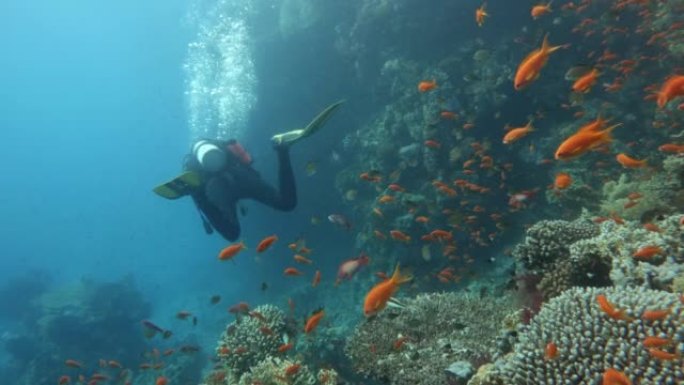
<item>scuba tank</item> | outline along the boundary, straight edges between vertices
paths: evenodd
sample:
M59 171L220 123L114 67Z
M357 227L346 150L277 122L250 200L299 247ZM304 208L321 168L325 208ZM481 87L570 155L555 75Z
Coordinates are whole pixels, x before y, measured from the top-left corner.
M221 170L226 166L227 160L227 154L220 148L208 140L200 140L193 145L192 152L193 156L199 163L206 172L217 172Z

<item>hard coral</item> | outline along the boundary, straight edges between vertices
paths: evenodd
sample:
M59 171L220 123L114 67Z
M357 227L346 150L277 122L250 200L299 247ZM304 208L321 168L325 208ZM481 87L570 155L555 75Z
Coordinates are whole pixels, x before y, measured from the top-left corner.
M283 339L286 334L286 324L283 312L275 306L269 305L263 305L254 309L254 312L263 315L263 320L258 317L244 316L229 325L226 330L221 336L216 351L221 363L237 375L242 374L267 357L278 353L278 347L283 344Z
M307 366L295 361L271 357L268 357L251 368L248 372L243 374L240 379L239 385L251 385L255 384L268 385L312 385L316 383L316 379Z
M498 337L508 314L514 312L513 301L509 298L482 297L463 293L422 294L413 299L406 300L403 308L391 308L384 311L375 319L359 325L347 342L346 351L356 370L375 379L387 381L395 385L431 385L443 383L447 380L445 371L453 362L465 360L478 364L498 353Z
M575 288L567 291L545 304L529 326L522 329L519 340L502 376L511 385L563 384L590 385L601 383L601 376L609 367L623 372L636 384L668 385L681 384L684 380L683 359L679 353L668 359L659 358L644 345L644 338L651 336L661 337L671 341L668 345L658 348L659 351L674 352L680 349L684 332L684 307L676 294L640 288ZM625 319L615 319L601 309L597 301L598 294L603 294L617 311L624 311ZM645 320L641 318L646 310L668 310L665 316L657 320ZM551 342L557 346L557 357L545 357L545 348Z
M538 222L527 230L524 242L516 247L513 253L514 257L530 270L543 269L558 259L563 259L569 255L568 247L573 243L579 240L593 237L598 234L598 227L583 219L579 219L571 222L562 220L543 220Z

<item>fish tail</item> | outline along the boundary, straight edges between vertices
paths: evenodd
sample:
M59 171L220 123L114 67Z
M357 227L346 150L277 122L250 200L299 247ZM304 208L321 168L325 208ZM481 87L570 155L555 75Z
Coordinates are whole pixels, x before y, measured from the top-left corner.
M412 280L413 278L414 277L410 274L402 275L400 271L400 267L398 263L391 278L392 281L398 285L405 283Z
M611 132L616 128L622 125L622 123L618 123L607 128L602 131L601 130L601 134L600 141L604 143L611 143L613 139Z

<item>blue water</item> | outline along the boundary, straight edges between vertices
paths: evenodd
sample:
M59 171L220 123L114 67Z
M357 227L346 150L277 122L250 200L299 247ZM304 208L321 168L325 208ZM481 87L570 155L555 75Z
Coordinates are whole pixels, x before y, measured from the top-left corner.
M417 144L421 163L437 162L437 172L405 170L400 183L429 196L432 181L466 178L496 191L460 205L434 193L417 213L434 215L434 228L447 225L446 206L460 214L476 204L505 214L504 225L497 229L490 220L480 230L499 234L485 247L474 243L470 226L456 235L459 251L478 258L467 274L499 272L505 281L510 264L501 262L503 251L516 243L525 227L536 220L564 216L566 212L542 198L558 166L541 165L543 159L552 157L560 129L576 120L558 106L568 101L568 84L560 81L568 67L585 63L590 51L603 51L598 40L584 39L569 32L583 17L555 13L532 24L528 7L493 1L486 8L493 16L479 29L472 16L481 1L389 1L205 0L93 1L5 0L0 3L0 256L0 377L10 376L21 384L54 384L66 358L84 361L92 369L100 358L120 360L133 370L153 348L165 349L189 343L201 346L201 361L185 382L197 384L208 369L217 338L232 319L225 308L241 300L256 305L272 303L287 311L287 297L298 298L294 321L299 326L311 311L324 305L328 314L324 328L335 325L339 343L362 318L361 300L379 270L389 270L398 261L414 269L420 281L407 290L412 296L426 286L436 292L435 273L447 265L438 259L420 261L421 247L374 242L370 229L393 230L404 208L390 211L384 223L370 213L385 188L358 181L358 199L347 199L349 177L380 166L385 177L402 168L397 149ZM254 158L254 166L267 181L277 183L277 160L269 138L276 133L302 127L325 106L340 99L348 100L321 133L294 146L291 153L300 204L287 214L245 201L241 240L249 247L232 262L219 262L216 254L230 243L217 234L205 235L197 209L189 198L171 201L156 196L151 188L177 175L195 138L238 139ZM514 70L516 65L549 31L552 44L574 43L554 56L533 89L515 93L510 83L472 92L473 79L487 73L470 59L479 48L498 56L490 71ZM653 104L641 104L643 78L625 87L631 94L610 94L599 89L617 76L613 73L600 79L595 92L587 96L587 111L596 112L601 101L612 102L605 110L639 127L650 127ZM433 122L445 150L428 160L422 143L406 133L418 110L438 107L468 114L460 118L477 122L476 128L466 132L460 128L466 120ZM51 335L50 308L40 298L78 301L77 293L58 294L74 286L93 294L109 313L72 316L80 310L62 306L62 321ZM495 164L515 163L504 186L497 188L501 167L468 178L459 166L472 155L471 142L490 140ZM352 286L331 287L339 263L365 252L371 247L372 266L360 272ZM535 139L518 146L501 146L502 126L523 124L532 115L540 115ZM302 238L313 251L314 266L300 266L307 274L300 278L283 277L283 268L294 265L288 244ZM611 43L622 59L660 53L653 48L629 48L644 43L639 36ZM510 195L539 187L534 210L508 213ZM384 148L354 141L366 137L360 129L397 134L383 139L391 149L375 158L362 152ZM140 321L145 318L174 332L171 340L143 340ZM396 100L410 100L385 127L369 124ZM419 81L439 78L438 91L409 99ZM260 239L275 233L280 239L269 252L257 256L254 250ZM350 232L327 221L329 214L345 214L355 226ZM175 319L179 310L190 310L199 320L197 327ZM325 288L310 289L310 278L317 268L323 273ZM672 68L655 68L646 73L657 84ZM598 192L610 174L585 176ZM634 20L605 17L601 23L622 28ZM405 230L418 239L425 230L410 219ZM620 150L632 139L629 130L616 131ZM449 165L449 149L461 146L463 158ZM315 162L316 174L307 176L305 164ZM220 305L209 306L210 296L222 296ZM669 139L661 132L646 144ZM505 102L493 103L493 94L506 96ZM36 368L45 372L45 378L31 377ZM393 60L404 66L392 73ZM90 315L100 321L87 324Z

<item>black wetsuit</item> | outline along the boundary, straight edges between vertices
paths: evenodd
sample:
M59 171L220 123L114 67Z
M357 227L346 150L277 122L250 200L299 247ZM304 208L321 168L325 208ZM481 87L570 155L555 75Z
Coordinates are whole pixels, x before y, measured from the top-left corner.
M240 226L237 213L237 202L241 199L253 199L275 209L283 211L290 211L294 209L297 203L296 186L290 160L288 146L275 146L279 164L278 171L279 187L278 191L270 184L264 181L256 170L242 161L228 150L226 141L210 141L226 152L228 160L225 168L220 172L209 173L204 170L194 156L187 156L184 169L197 172L202 175L203 185L191 192L192 198L203 215L213 228L229 241L235 241L240 235ZM205 227L209 233L211 229L205 223Z

